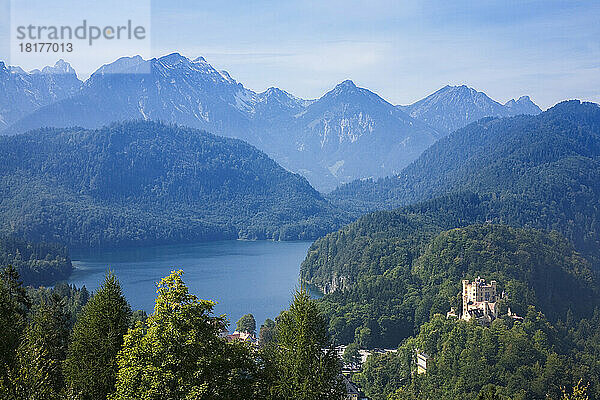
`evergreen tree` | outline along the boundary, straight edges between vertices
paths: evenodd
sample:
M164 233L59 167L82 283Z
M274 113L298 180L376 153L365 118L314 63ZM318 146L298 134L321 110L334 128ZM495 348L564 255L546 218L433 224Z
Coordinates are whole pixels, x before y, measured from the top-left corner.
M49 301L44 301L36 311L32 321L29 325L17 352L17 368L12 377L13 396L18 399L55 399L60 398L64 391L64 381L62 369L62 364L65 359L67 350L69 330L69 318L60 295L53 293Z
M273 341L275 337L275 328L276 326L274 321L268 318L267 318L264 323L260 328L259 333L259 343L261 347L265 347Z
M573 388L572 393L567 393L567 391L563 388L562 392L562 396L561 400L589 400L589 397L587 393L588 385L583 385L583 380L579 380L579 381Z
M343 361L347 364L354 365L352 366L357 366L361 363L360 347L355 341L347 346L344 352L343 357Z
M189 292L181 277L183 271L177 271L162 279L158 286L157 297L153 314L149 316L146 325L140 323L126 335L123 347L118 356L119 369L117 379L116 392L111 399L165 399L169 400L188 399L247 399L254 398L257 369L248 347L242 343L228 343L218 335L225 326L225 318L211 316L214 306L213 302L199 299Z
M102 285L85 306L75 325L65 364L65 375L69 392L82 399L106 399L107 395L114 391L117 369L116 356L123 342L123 337L127 332L131 317L131 309L123 295L119 282L113 273L108 272Z
M279 318L276 330L276 337L278 349L276 360L278 376L274 389L278 396L283 399L310 400L340 399L345 393L340 377L341 369L340 363L329 336L326 322L320 313L316 305L311 299L307 290L302 288L295 293L294 300L289 310L285 311Z
M18 273L11 265L2 270L0 274L0 331L2 336L0 342L0 388L2 393L8 389L8 371L14 369L16 351L19 345L21 336L26 326L26 318L30 305Z
M236 328L237 332L243 332L255 335L256 331L256 322L254 316L251 314L247 314L243 316L237 321Z

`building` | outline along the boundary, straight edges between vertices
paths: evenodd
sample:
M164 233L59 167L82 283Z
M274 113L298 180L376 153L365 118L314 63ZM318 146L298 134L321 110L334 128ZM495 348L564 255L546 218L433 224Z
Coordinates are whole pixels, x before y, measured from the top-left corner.
M462 297L463 301L461 319L467 321L474 319L482 323L491 323L498 315L498 311L496 306L498 298L496 281L491 281L489 284L483 279L479 277L473 281L463 280L462 283L463 288L462 293Z
M353 382L346 376L342 375L346 390L346 396L344 400L369 400L369 398L361 391L359 386Z
M416 359L415 359L417 367L417 373L420 374L424 374L426 373L431 361L431 357L429 356L425 353L417 350L416 353Z
M246 332L240 332L236 331L231 334L227 334L225 337L228 342L236 341L249 342L253 342L255 341L255 337L251 334Z
M507 314L507 316L511 318L515 321L518 322L522 322L523 320L523 318L518 315L517 314L512 312L510 307L508 307Z
M394 353L398 351L397 349L382 349L376 348L369 350L363 349L359 349L360 360L356 365L351 365L344 363L343 368L343 372L348 373L357 372L361 370L362 366L366 362L367 358L373 354L377 354ZM345 345L337 345L334 349L339 359L342 360L347 346ZM327 349L323 349L323 351L327 351Z

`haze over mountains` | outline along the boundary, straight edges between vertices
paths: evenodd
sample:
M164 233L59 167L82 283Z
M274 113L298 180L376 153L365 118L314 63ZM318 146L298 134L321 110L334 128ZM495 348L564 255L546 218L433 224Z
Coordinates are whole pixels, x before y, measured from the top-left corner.
M485 93L477 91L464 85L460 86L451 86L447 85L425 98L407 106L398 106L412 117L423 121L439 131L447 134L487 116L497 117L512 116L524 114L534 115L540 113L541 109L531 101L528 96L523 96L516 100L512 99L503 105L488 97Z
M42 127L70 127L97 128L115 121L138 119L172 122L205 130L220 135L242 139L258 147L287 169L303 174L319 191L330 191L340 184L363 178L385 176L398 173L438 139L453 130L485 116L501 116L540 112L526 96L503 105L466 86L446 87L410 106L394 106L371 91L358 87L351 81L344 81L317 100L304 100L275 87L260 93L251 91L235 80L226 72L215 69L201 57L191 60L176 53L162 57L144 61L140 56L123 58L101 67L85 82L79 81L71 67L61 61L53 68L65 72L57 75L48 70L43 74L2 67L0 82L8 95L0 101L0 126L7 135Z
M34 70L27 73L18 67L11 67L0 61L0 130L25 117L37 109L76 94L80 89L82 83L68 63L61 60L52 67L46 67L41 70Z
M394 176L373 180L356 181L340 187L330 194L330 198L347 208L351 204L363 211L397 207L460 191L511 193L518 195L545 196L544 192L562 185L564 191L573 191L581 195L589 194L573 180L584 179L587 185L597 188L596 174L598 170L597 162L600 156L599 135L600 107L596 104L574 100L560 103L536 116L519 116L507 118L486 118L463 128L438 141L399 174ZM553 177L546 176L549 170L553 171ZM588 216L595 213L590 209Z
M149 121L114 123L101 129L61 128L45 128L20 135L0 137L0 233L38 242L57 242L74 247L99 247L232 239L306 240L315 238L349 221L345 213L332 207L303 177L285 170L262 152L240 140L221 137L197 130Z

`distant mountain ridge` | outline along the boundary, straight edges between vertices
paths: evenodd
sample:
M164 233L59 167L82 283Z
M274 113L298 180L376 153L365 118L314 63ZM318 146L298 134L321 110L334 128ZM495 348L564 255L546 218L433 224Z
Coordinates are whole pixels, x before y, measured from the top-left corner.
M515 191L518 183L523 186L525 177L532 176L537 168L542 168L547 164L564 162L571 158L585 157L585 162L597 162L600 157L599 143L600 105L573 100L560 103L538 115L482 119L463 128L438 141L399 174L377 180L358 180L340 187L330 194L330 198L347 207L352 203L368 210L397 207L464 190L479 192ZM541 187L533 185L529 191L540 191ZM560 180L554 184L570 182Z
M0 61L0 130L11 125L20 119L40 108L71 96L78 92L82 83L77 77L75 72L68 63L60 60L52 67L48 66L41 70L35 70L27 72L18 67L11 67Z
M278 88L270 88L260 94L248 89L225 72L215 69L201 57L189 59L176 52L159 58L144 60L139 56L122 58L101 67L85 82L68 82L66 93L59 93L52 99L20 107L21 112L6 111L5 133L17 133L42 127L60 127L79 126L93 129L117 121L137 119L166 121L201 129L220 135L242 139L258 147L287 169L301 173L320 191L330 191L339 185L356 179L388 176L399 172L439 138L447 134L446 128L436 122L439 117L432 118L431 101L427 101L429 108L425 110L425 104L402 107L393 105L367 89L357 87L351 80L344 81L315 101L300 99ZM534 108L523 98L503 106L483 95L491 105L472 115L501 115ZM450 103L446 108L436 107L449 115L455 112L447 108L468 108L472 106ZM72 70L63 63L54 68L66 68L64 75L69 76ZM453 121L453 126L471 119ZM463 96L461 101L468 102L473 100Z
M439 131L447 134L485 117L500 117L527 114L533 115L538 114L542 111L538 106L534 104L528 96L523 96L516 100L512 99L504 105L490 98L484 93L464 85L458 86L447 85L421 100L407 106L397 106L414 118L425 122Z

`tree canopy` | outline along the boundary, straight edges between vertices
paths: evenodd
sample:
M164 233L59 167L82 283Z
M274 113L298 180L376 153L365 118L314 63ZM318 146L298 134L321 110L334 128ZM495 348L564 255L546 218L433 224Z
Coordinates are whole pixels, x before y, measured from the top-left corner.
M255 334L256 332L256 322L254 316L251 314L247 314L243 316L237 321L236 328L237 332L243 332L251 334Z
M251 398L255 389L252 377L255 373L255 366L250 356L249 349L242 343L228 343L218 335L225 327L225 317L211 315L215 304L211 301L198 299L195 295L190 294L182 279L183 271L176 271L159 281L154 312L149 316L145 325L139 323L125 335L123 347L117 356L118 368L116 392L111 399L218 399Z
M131 309L122 292L121 287L115 275L109 271L106 275L103 283L83 308L73 329L64 368L68 391L74 395L84 400L106 399L107 395L114 391L117 373L117 366L116 355L120 350L123 343L123 338L130 324Z

